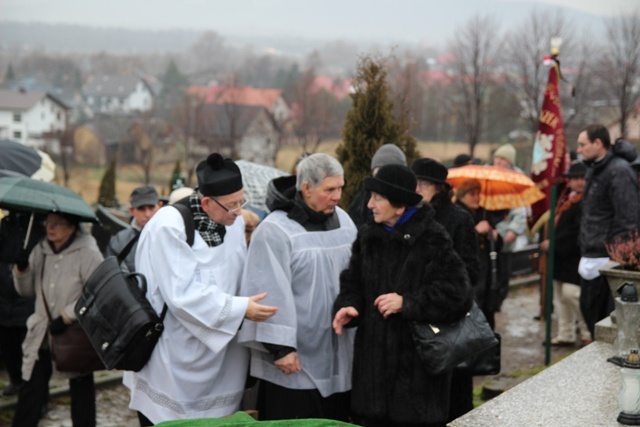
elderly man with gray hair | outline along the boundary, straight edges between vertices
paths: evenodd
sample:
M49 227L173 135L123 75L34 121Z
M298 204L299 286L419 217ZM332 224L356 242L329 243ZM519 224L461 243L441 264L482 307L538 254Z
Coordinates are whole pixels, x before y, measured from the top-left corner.
M339 337L331 330L332 304L339 292L339 274L348 266L352 243L357 235L356 227L346 212L338 206L344 184L343 168L336 159L325 154L314 154L302 160L297 169L297 175L277 178L269 183L267 204L271 212L254 231L242 278L241 295L251 295L256 288L268 292L263 303L278 305L279 313L264 323L245 321L239 333L239 342L252 348L250 375L261 380L258 393L258 409L261 420L304 418L322 418L348 421L350 401L353 330Z

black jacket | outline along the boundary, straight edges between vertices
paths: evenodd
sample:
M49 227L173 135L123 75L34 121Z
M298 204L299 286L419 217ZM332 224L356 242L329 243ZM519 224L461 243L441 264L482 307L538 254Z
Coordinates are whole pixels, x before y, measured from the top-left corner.
M448 410L450 373L429 377L423 367L413 344L409 320L429 322L450 322L463 316L470 308L472 296L469 280L463 262L453 249L452 242L445 229L433 219L434 211L428 204L419 209L409 221L388 232L381 224L367 223L361 227L352 248L352 255L348 269L341 273L341 291L334 304L334 314L342 307L354 306L360 315L347 326L358 326L355 340L352 391L352 410L358 416L372 418L387 418L400 423L428 423L445 422ZM375 299L380 295L395 292L403 297L402 312L385 319L374 306Z
M638 188L637 176L626 159L609 152L601 161L590 163L586 176L587 183L583 197L582 210L582 217L580 225L580 245L582 256L591 258L608 257L604 244L617 236L624 236L630 231L637 229L640 222L640 196Z
M445 227L453 242L453 247L465 264L470 283L473 285L477 282L479 273L478 238L475 228L474 219L468 211L460 206L451 202L451 199L447 193L438 193L432 199L430 203L435 210L435 220Z
M561 213L556 228L554 258L554 279L567 283L580 284L580 277L578 273L578 267L581 255L578 240L582 207L582 202L581 200L576 203L571 204L569 208Z

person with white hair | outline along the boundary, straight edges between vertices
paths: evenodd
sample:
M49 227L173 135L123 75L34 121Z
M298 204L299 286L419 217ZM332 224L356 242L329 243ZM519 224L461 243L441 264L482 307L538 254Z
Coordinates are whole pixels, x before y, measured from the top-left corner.
M325 154L314 154L301 161L297 168L297 176L287 176L274 179L269 184L267 204L271 212L258 226L253 233L246 260L240 295L252 295L258 288L268 293L263 303L279 306L279 313L261 323L245 321L239 333L239 342L251 348L250 374L260 380L257 409L261 420L308 418L320 418L348 421L350 400L352 351L352 333L337 337L331 329L332 304L339 291L339 274L347 266L351 251L351 245L356 236L356 227L346 212L338 206L344 184L343 168L336 159Z

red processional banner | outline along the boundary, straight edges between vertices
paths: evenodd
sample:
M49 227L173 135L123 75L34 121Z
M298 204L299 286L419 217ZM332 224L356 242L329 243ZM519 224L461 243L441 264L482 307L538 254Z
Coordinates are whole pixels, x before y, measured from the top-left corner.
M549 60L551 65L539 119L538 129L535 139L532 162L531 177L546 197L531 206L531 214L528 220L530 234L535 234L549 219L551 185L556 185L562 181L562 175L566 169L566 143L561 113L561 107L558 86L560 78L559 62L554 57Z

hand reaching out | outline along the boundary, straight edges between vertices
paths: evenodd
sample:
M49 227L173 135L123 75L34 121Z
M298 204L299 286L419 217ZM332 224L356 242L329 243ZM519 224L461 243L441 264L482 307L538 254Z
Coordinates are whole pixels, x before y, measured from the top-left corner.
M358 312L354 307L350 306L341 308L336 314L333 321L332 325L334 330L339 337L342 333L342 328L353 320L353 318L360 316Z
M257 302L267 297L267 292L259 294L249 297L249 303L246 311L245 318L249 320L256 321L263 321L269 318L274 315L279 311L277 307L260 304Z

